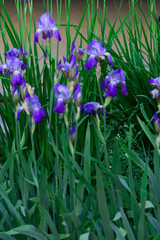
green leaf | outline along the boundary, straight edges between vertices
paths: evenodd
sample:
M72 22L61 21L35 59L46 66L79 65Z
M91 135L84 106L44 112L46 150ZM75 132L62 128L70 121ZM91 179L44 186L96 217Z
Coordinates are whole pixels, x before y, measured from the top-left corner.
M18 227L6 232L6 234L11 235L15 235L20 234L32 237L38 240L47 240L47 238L45 237L40 233L38 231L34 226L30 225L25 225Z
M141 119L137 117L138 120L140 125L141 125L142 128L145 133L154 147L155 147L156 143L156 139L154 135L151 133L149 129Z
M100 171L97 166L97 196L99 208L100 214L102 219L104 234L105 232L105 237L111 240L115 238L114 237L113 231L111 227L111 222L107 205L105 193L104 188L104 184L102 180L102 175Z
M121 212L118 211L113 219L113 221L117 221L118 220L122 217Z
M121 206L120 211L122 216L122 220L123 224L128 236L129 240L135 240L135 238L132 230L128 220L127 219L127 218L122 207Z
M91 233L86 233L81 235L79 240L98 240L98 239L95 234Z

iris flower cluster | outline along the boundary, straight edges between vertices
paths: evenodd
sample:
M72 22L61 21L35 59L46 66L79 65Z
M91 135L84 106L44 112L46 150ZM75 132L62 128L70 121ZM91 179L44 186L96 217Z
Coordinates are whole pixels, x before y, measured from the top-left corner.
M98 109L103 114L108 112L104 109L104 106L97 102L89 102L81 106L82 96L80 85L78 82L79 76L79 64L83 57L85 52L84 48L76 48L75 43L72 41L71 54L69 61L63 56L63 65L60 60L57 66L56 81L61 72L68 83L66 84L57 82L54 87L53 91L56 99L53 111L63 116L63 114L68 112L68 103L72 97L72 99L76 107L77 112L75 122L77 122L81 113L85 112L90 115L93 115L98 118ZM22 61L22 56L28 54L21 46L20 49L13 48L7 51L5 54L7 56L6 63L1 65L0 70L0 74L9 74L12 88L12 94L15 102L18 106L17 113L17 120L19 120L21 112L24 111L32 116L33 121L37 123L41 122L46 113L44 109L39 102L38 96L34 93L34 89L30 85L25 82L24 74L27 67L25 62ZM87 48L87 53L89 57L84 66L85 70L90 70L91 68L96 67L96 74L98 83L101 75L101 64L107 56L110 67L113 68L113 62L112 57L99 40L92 39ZM37 23L38 27L34 37L34 42L38 44L40 32L42 34L42 38L48 43L53 36L53 34L58 41L61 41L61 37L56 25L49 12L45 12L40 18ZM117 85L121 83L121 90L122 94L127 95L127 91L125 79L122 69L118 69L110 72L103 81L101 88L102 90L107 89L106 94L109 98L117 96ZM76 128L74 124L71 130L71 138L73 139ZM21 89L21 96L24 101L20 101L18 85Z
M23 72L25 72L26 68L27 68L26 63L22 61L22 56L23 54L26 55L28 54L27 51L23 51L22 45L21 44L20 49L12 48L3 54L7 56L6 61L6 63L1 65L0 68L0 74L4 73L5 77L7 75L9 75L12 88L12 93L14 102L17 103L19 100L19 93L18 86L20 86L21 92L22 97L25 97L26 85Z
M31 92L30 89L31 89L30 85L25 83L24 73L27 68L26 63L22 61L22 55L28 55L27 51L22 50L24 49L20 45L20 49L12 48L10 49L6 52L3 54L7 56L6 63L1 65L0 68L0 74L4 73L6 75L8 74L10 78L13 99L17 109L17 120L20 120L20 114L22 110L25 110L27 114L31 114L33 120L37 123L41 122L42 118L46 115L45 110L44 110L39 102L38 97L37 95L33 94L33 89ZM23 101L20 100L20 95L18 86L20 86L21 94ZM27 95L27 91L29 92Z

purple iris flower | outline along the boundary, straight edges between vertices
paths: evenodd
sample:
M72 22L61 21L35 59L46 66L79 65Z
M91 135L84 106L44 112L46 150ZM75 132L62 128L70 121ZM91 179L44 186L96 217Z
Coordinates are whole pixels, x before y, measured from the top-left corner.
M127 96L127 91L125 79L125 75L123 73L122 69L116 69L118 70L114 70L109 73L107 77L103 80L101 88L102 88L102 90L108 87L107 91L106 92L107 96L110 97L115 97L117 94L117 84L121 83L121 91L123 95Z
M100 110L101 108L101 114L103 114L103 106L96 102L90 102L86 103L83 107L82 106L81 113L85 113L83 112L87 111L87 114L92 115L96 115L99 108ZM105 111L105 114L107 114L107 111Z
M74 41L72 43L71 52L74 53L75 53L76 57L76 58L78 62L82 60L80 59L82 59L85 52L86 51L82 48L80 48L76 49L76 47Z
M70 97L70 92L69 94L68 86L67 86L64 84L57 83L54 87L54 92L56 99L55 107L53 109L54 112L59 113L63 113L65 110L65 106Z
M28 110L31 114L33 118L36 123L40 123L42 120L44 116L45 118L46 114L46 113L44 109L39 102L38 96L35 94L34 93L32 99L30 95L31 94L27 94L26 96L27 112ZM22 110L25 110L25 108L23 104L18 110L17 115L17 119L19 122L20 118L20 114Z
M159 24L160 22L160 15L158 18Z
M153 78L155 79L151 78L148 80L151 85L152 86L157 88L160 89L160 77L156 77L158 78Z
M61 63L61 59L59 62L57 66L57 70L61 70L65 78L70 80L74 80L74 79L76 80L78 76L78 66L76 62L76 56L72 54L71 55L68 63L68 61L67 61L65 57L63 57L64 61L64 62L63 66Z
M152 94L153 98L158 100L159 96L160 84L160 77L156 77L158 78L153 78L155 79L151 78L148 80L152 87L155 87L155 89L153 89L150 93Z
M81 89L79 84L77 83L74 89L73 94L73 98L76 105L79 106L82 99L82 94Z
M13 74L12 75L12 85L21 85L23 82L23 78L21 72L20 72L22 64L24 63L17 58L13 56L8 56L6 60L6 64L2 64L0 68L0 74L2 74L2 72L8 70L9 75Z
M53 37L53 33L54 31L55 38L59 41L61 41L61 37L59 32L57 28L56 27L55 21L52 19L49 12L47 12L43 14L40 18L37 23L38 27L38 28L35 34L34 42L37 43L38 43L39 34L42 32L42 38L46 40L47 38L51 38Z
M106 49L103 44L102 46L101 43L101 42L97 40L93 39L92 40L89 44L87 48L87 52L90 56L86 63L84 67L86 69L90 69L98 64L96 63L99 62L100 62L105 59L105 56L109 57L108 58L109 63L113 68L113 64L111 55L107 52L106 53Z
M28 54L28 52L24 50L23 49L22 45L21 44L20 49L12 48L8 50L8 51L4 53L4 55L18 57L16 58L20 58L20 61L23 54L26 55Z

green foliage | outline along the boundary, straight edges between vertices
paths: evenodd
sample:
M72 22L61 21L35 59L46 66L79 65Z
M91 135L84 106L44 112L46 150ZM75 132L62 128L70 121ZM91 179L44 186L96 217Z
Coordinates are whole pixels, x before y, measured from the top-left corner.
M9 77L1 77L3 92L0 93L0 116L2 120L0 127L0 239L10 240L33 239L44 240L75 239L86 240L107 239L126 240L159 239L160 235L160 167L159 163L160 159L154 128L152 122L153 110L157 107L150 95L149 77L158 77L160 71L159 42L159 31L160 27L157 18L155 1L148 1L148 19L144 13L142 7L142 1L129 1L130 6L128 14L122 22L117 10L117 18L112 26L107 17L106 0L103 1L103 9L100 9L99 1L87 0L85 9L79 24L73 25L70 21L70 13L71 1L56 1L57 7L57 27L65 26L67 43L66 54L67 60L71 52L71 27L76 30L74 41L80 36L80 47L84 41L88 44L94 37L102 42L113 57L115 69L122 68L125 73L128 93L128 98L119 94L107 107L108 115L99 116L98 124L93 116L81 114L80 118L76 125L76 134L73 144L70 138L70 130L74 123L73 117L76 113L72 103L70 101L68 115L70 120L67 127L63 118L53 112L53 107L55 103L53 88L57 80L55 76L59 53L59 45L58 41L56 58L51 55L52 45L33 45L31 41L31 32L36 30L36 25L33 14L33 0L26 6L23 1L15 0L20 32L16 31L5 7L4 1L0 0L0 4L3 10L0 14L0 26L4 52L9 49L9 39L13 47L19 48L21 43L24 49L28 51L27 62L27 69L25 74L26 82L35 88L35 92L46 111L47 115L40 124L37 124L33 135L31 129L31 118L22 113L20 123L16 119L15 109L10 88L10 82ZM96 77L95 70L84 70L84 59L79 64L80 71L79 79L82 89L83 98L81 104L92 101L103 102L105 96L99 91L101 82L111 69L108 65L108 60L103 61L101 76L98 83ZM52 16L52 1L43 1L44 11L50 11ZM65 6L66 24L61 25L62 2ZM87 17L87 33L86 38L81 32L85 17ZM38 48L47 52L48 60L38 56ZM26 15L29 10L30 18L29 29L27 29ZM105 35L106 26L110 28L109 35ZM120 25L116 30L116 22L119 17ZM60 77L59 81L66 83L64 77ZM102 34L98 37L98 29L99 25ZM150 34L149 39L146 33L147 27ZM44 62L42 69L40 67L40 61ZM119 39L120 34L122 35L123 43ZM123 0L119 6L123 8ZM112 49L116 46L116 51Z

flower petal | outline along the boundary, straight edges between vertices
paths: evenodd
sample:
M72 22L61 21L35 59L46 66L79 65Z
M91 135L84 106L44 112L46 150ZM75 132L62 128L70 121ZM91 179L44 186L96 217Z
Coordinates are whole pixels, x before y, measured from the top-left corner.
M41 29L37 29L36 34L35 32L34 43L38 43L38 39L40 34L43 30Z
M95 56L96 55L90 55L90 57L89 58L84 66L84 68L89 70L90 69L95 66L96 66L97 62Z
M124 82L122 82L121 87L121 91L123 95L127 96L127 90L126 83Z
M17 70L16 69L13 73L12 80L12 85L20 85L24 82L23 79L21 72L20 72Z
M109 79L108 75L103 81L101 87L102 91L103 90L108 87Z
M18 109L17 114L17 119L19 122L20 118L20 114L22 110L24 110L22 106Z
M115 97L117 94L117 84L113 82L112 81L109 85L106 93L108 97Z
M109 63L112 69L113 65L112 56L110 55L111 54L107 52L103 55L106 55L108 58Z
M40 123L41 122L43 117L41 112L41 108L37 107L36 106L33 110L33 118L36 123Z
M65 111L65 107L63 101L63 99L62 98L58 98L56 101L55 106L53 109L54 112L59 113L63 113Z
M52 29L53 33L54 31L55 38L59 41L61 41L61 37L59 32L57 28L55 27L53 28Z

